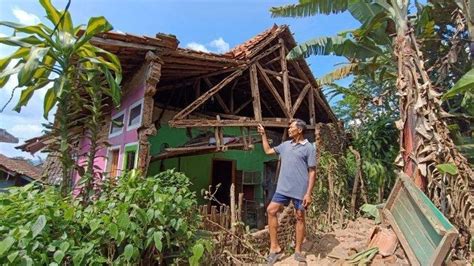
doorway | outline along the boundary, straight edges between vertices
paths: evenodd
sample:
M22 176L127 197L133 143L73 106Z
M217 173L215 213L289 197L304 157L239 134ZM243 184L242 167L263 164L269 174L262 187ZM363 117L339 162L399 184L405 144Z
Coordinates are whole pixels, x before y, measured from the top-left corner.
M234 179L235 167L235 161L231 160L214 159L212 162L212 193L218 184L221 184L214 197L221 203L225 204L229 206L230 204L230 191L231 185ZM213 205L218 203L212 202Z

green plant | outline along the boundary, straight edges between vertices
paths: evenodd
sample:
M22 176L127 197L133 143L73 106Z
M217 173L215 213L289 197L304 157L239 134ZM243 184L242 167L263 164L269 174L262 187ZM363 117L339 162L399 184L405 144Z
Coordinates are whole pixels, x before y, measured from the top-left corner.
M49 27L41 23L37 25L28 26L10 22L0 22L0 25L14 29L13 36L0 38L0 44L18 47L18 50L9 56L0 60L0 88L4 86L10 77L16 73L18 79L18 88L23 88L19 101L14 109L19 112L29 101L37 90L51 86L47 91L44 102L44 115L46 119L53 106L58 106L56 124L52 126L53 134L57 136L59 144L55 147L59 152L62 165L62 192L64 197L68 194L71 181L70 171L74 164L72 157L72 149L73 137L70 129L80 124L75 120L82 109L79 101L80 89L84 76L80 75L81 70L95 70L108 81L108 89L104 92L111 97L116 106L120 101L120 90L119 85L122 78L120 62L116 56L91 44L90 41L94 35L111 30L112 27L104 17L94 17L90 19L85 29L81 26L74 27L70 14L67 10L59 11L53 6L50 0L39 0L46 13L46 17L53 26Z
M349 196L348 181L347 177L352 169L350 167L351 164L344 157L338 158L326 151L321 151L318 167L316 183L313 192L313 203L310 207L307 214L308 219L314 222L308 222L308 231L316 233L322 226L325 229L329 229L333 223L339 222L341 223L346 217L348 213L348 206L350 203Z
M204 258L204 251L209 251L211 247L206 239L197 239L195 234L201 220L195 209L197 203L194 193L189 190L190 181L182 174L170 170L149 178L143 179L134 171L120 177L117 185L108 184L99 198L86 206L74 199L62 197L57 189L49 186L43 190L37 189L31 185L12 189L7 193L0 194L0 211L2 215L0 222L0 264L26 264L57 265L62 264L85 265L120 265L181 262L187 262L191 256L194 265ZM176 186L166 186L172 183Z

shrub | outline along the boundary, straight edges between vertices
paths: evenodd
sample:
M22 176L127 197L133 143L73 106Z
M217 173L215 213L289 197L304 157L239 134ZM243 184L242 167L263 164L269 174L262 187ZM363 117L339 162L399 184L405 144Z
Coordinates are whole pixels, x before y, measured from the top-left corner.
M0 194L0 212L2 216L0 223L0 264L16 264L23 263L27 265L64 264L82 265L121 264L145 264L177 262L190 259L193 264L197 263L202 256L204 247L208 247L206 240L199 240L194 237L201 220L195 209L196 203L195 194L189 190L190 182L184 174L170 170L145 179L139 177L135 171L120 177L117 185L106 184L100 197L86 206L71 198L62 198L56 188L48 187L43 190L29 186L9 189L9 193Z

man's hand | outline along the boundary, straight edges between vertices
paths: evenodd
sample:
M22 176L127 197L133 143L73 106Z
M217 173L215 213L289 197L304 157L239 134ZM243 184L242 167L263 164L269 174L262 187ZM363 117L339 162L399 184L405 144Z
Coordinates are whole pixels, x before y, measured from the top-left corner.
M258 124L257 129L258 133L261 135L265 135L265 128L261 125L263 124Z
M309 207L312 201L312 198L310 194L305 194L304 198L303 199L303 206L306 210L308 206Z

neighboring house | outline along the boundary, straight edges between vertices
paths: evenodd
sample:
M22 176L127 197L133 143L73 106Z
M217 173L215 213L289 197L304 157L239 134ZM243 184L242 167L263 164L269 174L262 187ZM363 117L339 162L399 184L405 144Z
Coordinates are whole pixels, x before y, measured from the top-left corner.
M0 192L3 192L5 188L16 186L23 186L33 181L41 181L42 168L34 166L25 160L22 159L10 158L0 154Z
M9 143L17 143L19 142L18 138L17 138L9 133L4 129L0 128L0 142Z
M338 122L304 59L288 61L284 57L296 44L288 27L276 25L224 54L214 54L178 48L178 41L174 36L159 34L154 37L139 36L109 32L92 38L95 45L114 53L119 57L124 71L122 102L118 110L111 110L106 129L110 146L99 151L96 166L109 177L119 176L126 170L137 168L149 175L173 168L183 172L192 180L194 190L199 195L202 189L222 183L216 197L220 202L229 204L229 190L231 183L236 184L236 191L244 194L248 219L255 225L263 219L264 209L275 189L278 158L265 155L259 142L260 138L254 129L260 123L266 126L274 143L279 143L285 135L289 120L294 117L303 119L309 124L308 137L312 142L320 140L318 128L326 124L334 124ZM44 163L51 183L57 183L58 161L50 158ZM47 139L35 138L20 146L22 150L33 152L43 147ZM78 144L79 154L89 149L89 142L85 138ZM78 163L83 164L86 158L78 158Z

